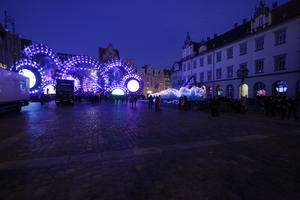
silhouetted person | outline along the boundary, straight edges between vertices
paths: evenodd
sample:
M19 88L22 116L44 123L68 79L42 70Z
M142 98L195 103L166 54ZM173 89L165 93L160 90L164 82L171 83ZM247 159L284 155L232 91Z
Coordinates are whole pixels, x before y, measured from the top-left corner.
M160 111L161 110L160 106L161 108L161 99L160 94L159 96L155 98L155 109L156 111Z
M294 120L298 121L297 111L298 107L298 103L297 99L292 99L291 97L288 101L288 119L290 119L291 114L293 115L294 119Z
M286 98L282 98L280 101L280 106L281 120L285 120L285 119L287 112L288 106L287 102L288 103Z
M136 104L137 104L138 97L135 95L133 98L134 104L135 109L136 108Z
M212 97L214 98L210 101L209 107L210 105L211 114L213 117L218 116L219 116L219 101L216 97Z
M149 100L148 104L148 108L151 110L152 110L153 104L153 98L151 94L148 99Z

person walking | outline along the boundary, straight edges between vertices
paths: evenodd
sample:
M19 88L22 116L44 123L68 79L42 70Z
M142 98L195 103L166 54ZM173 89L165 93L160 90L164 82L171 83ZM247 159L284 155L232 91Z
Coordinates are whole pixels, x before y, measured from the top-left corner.
M135 95L133 98L134 104L135 109L136 108L137 100L138 100L138 96Z
M159 96L155 98L155 110L157 111L161 111L161 107L160 109L161 103L161 99L160 94Z
M131 108L133 108L134 102L134 97L132 95L129 97L129 101L131 104Z
M153 98L151 94L148 99L149 103L148 101L148 109L152 110L153 104Z
M210 110L212 117L216 117L219 116L219 102L217 98L215 97L214 96L212 100L211 98L210 105L209 103Z
M297 108L298 110L298 103L297 99L295 99L289 98L288 103L288 120L290 119L291 115L292 114L294 118L295 121L298 121Z
M287 103L287 98L282 98L280 102L280 106L281 120L285 120L286 115L288 107L288 103L287 105L288 101Z

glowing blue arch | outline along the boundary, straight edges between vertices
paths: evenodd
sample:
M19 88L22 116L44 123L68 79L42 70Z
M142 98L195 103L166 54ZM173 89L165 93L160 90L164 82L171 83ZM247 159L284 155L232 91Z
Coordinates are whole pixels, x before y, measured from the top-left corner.
M33 45L28 46L23 49L22 53L29 58L32 59L37 55L46 55L52 59L57 67L60 68L61 66L61 61L54 51L50 48L47 46L43 44L31 44Z
M96 92L99 90L98 81L99 77L99 73L98 72L101 67L100 63L95 59L91 57L87 56L75 56L68 59L63 63L61 68L58 72L56 77L58 78L56 79L75 79L79 80L80 84L78 84L78 90L82 89L84 93L85 92Z
M30 89L31 92L34 93L39 91L48 84L49 84L47 80L46 81L45 73L41 67L34 61L27 59L23 59L16 62L15 66L12 66L10 69L13 71L19 72L19 73L26 69L27 70L31 71L34 74L36 82L35 83Z
M100 70L99 75L101 83L100 84L102 89L107 92L111 92L111 88L115 86L116 85L121 86L126 92L126 94L140 94L143 88L143 83L142 78L135 74L134 66L128 64L126 61L120 59L118 60L113 60L103 65L103 66ZM129 81L134 81L138 88L134 91L130 90L131 89L127 87ZM118 74L120 73L121 74L121 78L119 78L115 79L111 78L114 73Z
M115 67L123 67L128 74L134 73L134 68L126 62L124 60L120 60L120 59L118 60L113 60L107 63L101 68L100 73L101 76L105 76L106 73L111 69Z
M129 74L125 76L124 76L122 80L121 85L126 88L130 95L131 94L140 94L143 90L143 83L142 79L139 75L135 74ZM129 86L129 85L131 81L135 81L137 83L137 87L139 87L135 89L137 90L131 90Z

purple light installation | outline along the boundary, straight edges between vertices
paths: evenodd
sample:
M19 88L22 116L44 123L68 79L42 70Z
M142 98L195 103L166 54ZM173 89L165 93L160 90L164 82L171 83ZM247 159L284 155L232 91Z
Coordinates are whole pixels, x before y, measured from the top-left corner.
M27 74L30 73L30 76L35 75L36 83L32 86L31 90L33 93L38 92L42 92L46 87L55 86L55 79L68 79L75 80L75 88L77 91L88 92L97 92L101 90L106 92L110 92L114 91L120 94L120 90L127 94L140 94L143 88L143 80L136 74L133 66L129 65L123 60L113 60L105 64L101 64L98 60L88 56L73 56L62 63L61 61L54 51L45 45L41 44L34 44L26 47L23 51L23 54L28 58L17 61L15 65L11 67L11 70L20 72L23 69L29 70ZM42 66L38 64L40 57L36 57L37 55L46 56L53 60L55 66L50 65L50 67ZM117 74L117 76L111 76L111 74ZM53 71L55 72L55 76L53 76Z
M122 85L124 85L128 90L130 94L140 94L142 92L143 88L143 82L141 77L136 74L129 74L125 76L124 76L122 80Z
M32 93L36 93L37 92L42 88L44 87L47 81L46 80L45 73L41 67L34 61L26 59L23 59L16 62L15 66L12 66L11 69L12 70L16 71L22 74L22 70L25 69L30 71L35 77L35 84L33 85L31 85L30 90Z
M78 87L79 87L78 90L81 89L85 92L96 92L100 89L99 88L97 84L98 78L97 73L99 70L101 66L99 62L95 59L91 57L87 56L75 56L66 60L62 65L62 66L57 75L57 79L66 79L71 76L73 77L75 76L80 83Z
M33 59L34 56L39 54L43 54L49 56L54 62L59 69L61 65L61 62L59 58L54 51L47 46L43 44L34 44L29 46L28 46L24 48L23 53L26 56L31 59Z
M133 66L128 65L125 61L121 60L113 60L105 65L104 67L100 69L100 74L101 78L105 81L104 90L107 92L111 92L113 87L122 87L124 92L127 94L140 94L143 88L143 82L141 78L141 77L136 74L135 74ZM114 69L115 68L120 68L124 69L125 74L123 74L123 77L121 81L113 84L107 80L109 80L108 74L109 76L109 71Z

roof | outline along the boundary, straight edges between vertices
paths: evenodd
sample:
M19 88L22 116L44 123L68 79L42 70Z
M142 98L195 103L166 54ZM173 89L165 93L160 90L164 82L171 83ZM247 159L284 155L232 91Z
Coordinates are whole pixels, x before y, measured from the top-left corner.
M194 52L198 52L196 54L191 57L183 58L179 62L187 60L200 54L198 51L201 45L205 45L207 50L203 52L205 52L213 50L231 43L242 39L246 37L258 33L251 33L251 20L243 20L243 24L237 25L232 29L220 35L208 40L204 42L199 43L192 41L190 43L194 44ZM270 11L272 16L272 24L266 28L273 27L298 16L300 16L300 0L291 0L286 3L280 6L276 6ZM254 16L259 12L265 12L266 8L262 11L261 8L256 8ZM259 31L264 31L267 29L263 29ZM185 45L188 43L185 41Z

